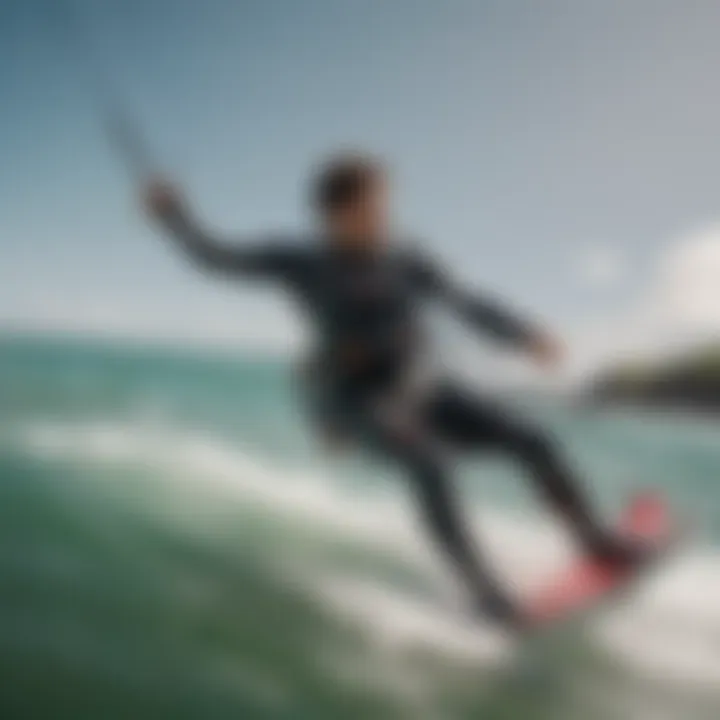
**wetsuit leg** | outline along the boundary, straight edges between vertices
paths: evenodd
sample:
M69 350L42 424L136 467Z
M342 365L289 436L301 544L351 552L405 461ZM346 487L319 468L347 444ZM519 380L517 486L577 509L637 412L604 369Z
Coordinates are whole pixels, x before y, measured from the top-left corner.
M451 444L471 450L482 449L494 450L506 453L515 458L527 468L535 484L553 506L569 521L583 543L590 545L602 534L592 513L581 484L565 463L552 440L536 428L522 422L504 410L463 388L448 385L438 389L426 406L426 421L436 436Z
M492 573L474 543L471 531L461 510L450 475L446 467L438 442L423 426L419 414L401 412L397 414L372 411L363 413L363 434L373 448L400 465L408 475L425 524L437 544L459 572L470 591L478 610L492 614L501 620L513 620L512 607L501 592Z

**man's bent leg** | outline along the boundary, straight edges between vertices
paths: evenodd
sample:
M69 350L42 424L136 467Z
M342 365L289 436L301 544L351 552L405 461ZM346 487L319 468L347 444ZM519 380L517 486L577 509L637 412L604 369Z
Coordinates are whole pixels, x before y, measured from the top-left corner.
M511 429L504 442L505 448L514 455L525 465L536 485L545 496L548 501L569 523L582 544L593 551L606 535L594 513L580 481L569 469L551 440L536 430L522 427Z
M580 543L595 555L620 560L632 559L633 549L613 539L606 531L596 516L579 480L569 469L551 440L537 430L514 419L503 411L461 389L449 387L438 392L430 406L430 416L434 429L446 439L469 449L485 447L506 452L518 459L529 470L531 477L549 502L570 524Z

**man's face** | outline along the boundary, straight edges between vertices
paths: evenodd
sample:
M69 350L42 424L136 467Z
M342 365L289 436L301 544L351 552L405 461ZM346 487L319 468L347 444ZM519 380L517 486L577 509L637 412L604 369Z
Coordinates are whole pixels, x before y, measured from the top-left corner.
M384 177L378 176L372 180L363 193L355 200L344 207L334 212L327 220L328 229L333 242L348 247L366 247L371 248L382 244L389 234L390 224L389 195L387 181Z

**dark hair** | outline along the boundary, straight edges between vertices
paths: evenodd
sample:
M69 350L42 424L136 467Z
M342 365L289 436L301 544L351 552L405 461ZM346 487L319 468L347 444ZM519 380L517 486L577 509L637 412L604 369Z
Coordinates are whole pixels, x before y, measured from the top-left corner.
M343 154L331 158L322 165L317 172L312 189L312 204L317 211L323 214L328 214L343 208L361 198L368 190L384 173L384 167L379 161L369 156L360 154Z

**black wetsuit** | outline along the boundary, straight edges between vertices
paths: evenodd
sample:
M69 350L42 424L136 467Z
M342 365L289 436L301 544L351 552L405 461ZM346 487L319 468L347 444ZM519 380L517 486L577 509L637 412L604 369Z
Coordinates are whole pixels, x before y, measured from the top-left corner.
M443 301L478 329L502 341L522 347L529 344L535 330L491 302L459 290L438 267L413 250L401 247L374 252L346 250L321 239L299 243L270 238L251 245L228 246L206 236L186 217L176 214L166 217L168 229L190 256L204 268L240 276L265 278L278 282L292 293L314 321L319 336L311 370L314 400L325 422L400 464L408 473L429 529L464 577L482 608L502 600L478 555L459 509L449 478L448 448L503 450L524 464L551 502L571 519L586 540L597 530L573 479L569 476L547 438L470 391L446 380L433 383L419 391L407 388L418 358L424 353L418 310L421 302L428 299Z

